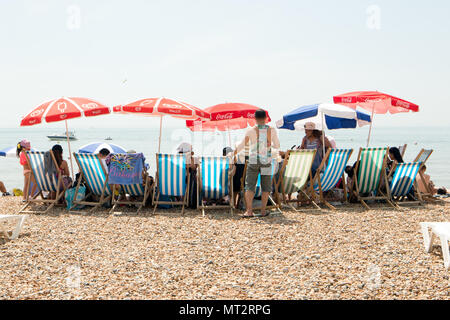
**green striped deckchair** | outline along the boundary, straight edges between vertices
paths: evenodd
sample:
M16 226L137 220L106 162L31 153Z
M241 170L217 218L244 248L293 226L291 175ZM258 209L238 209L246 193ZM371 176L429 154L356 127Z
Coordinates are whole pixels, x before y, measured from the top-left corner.
M31 151L25 151L27 161L32 171L32 174L36 182L39 192L32 196L27 198L26 203L20 210L19 212L32 213L46 213L55 206L64 195L65 189L61 178L56 175L50 176L46 171L44 157L47 152ZM25 211L26 208L33 203L37 203L50 204L45 211ZM52 151L50 150L49 152L57 172L61 172ZM44 198L43 192L55 194L55 199ZM31 179L29 179L28 186L28 190L30 190ZM41 195L41 199L37 198Z
M164 154L156 153L156 160L157 167L156 178L156 184L154 184L153 200L154 206L153 214L155 212L158 204L182 205L182 214L184 214L184 209L188 202L189 187L190 181L190 176L186 167L187 163L187 156L184 154ZM174 201L160 200L161 195L172 198L179 199Z
M112 198L112 203L113 205L109 213L114 213L117 206L120 205L133 205L137 207L137 214L141 211L143 207L146 203L151 191L153 186L151 182L151 179L148 174L145 165L144 158L142 154L142 161L143 163L142 170L139 174L143 177L143 184L136 183L126 184L125 183L118 185L113 184L112 195L116 194L116 190L118 190L120 194L117 198L114 195ZM124 157L115 157L115 161L119 163L119 165L123 165ZM127 196L129 197L127 200Z
M233 182L233 159L228 157L205 156L200 158L199 169L197 177L197 207L202 210L202 214L205 215L205 209L229 208L232 215L234 207ZM207 199L212 200L219 200L226 196L229 196L229 205L222 205L206 206L203 200Z
M357 159L357 163L354 169L354 185L351 189L357 198L366 209L371 209L364 200L386 200L391 206L395 207L395 206L390 199L391 198L389 185L387 180L386 167L388 153L389 147L384 148L360 148L360 149ZM381 186L386 187L386 193L381 190Z
M73 203L72 208L78 205L87 206L92 206L91 212L105 203L108 203L111 199L112 191L111 187L108 183L108 174L97 154L87 153L75 153L74 151L73 155L80 171L80 176L78 180ZM85 198L89 196L93 199L92 201L80 200L76 200L79 188L83 180L86 184L86 189L90 192L86 194Z
M311 171L312 164L315 156L316 150L300 149L302 150L289 150L286 155L286 158L281 169L280 178L277 184L277 188L278 190L281 183L282 201L293 209L297 211L289 202L295 202L299 203L298 199L292 200L288 199L287 195L297 192L301 193L307 197L316 208L321 209L315 202L305 191L308 180L312 181L313 179ZM308 194L312 194L312 189ZM309 187L312 188L312 183Z

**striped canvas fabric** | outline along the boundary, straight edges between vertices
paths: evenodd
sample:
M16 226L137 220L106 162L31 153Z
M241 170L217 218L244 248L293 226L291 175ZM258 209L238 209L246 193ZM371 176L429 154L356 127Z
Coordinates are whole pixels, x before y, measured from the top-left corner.
M103 186L105 182L106 178L106 174L102 169L102 164L100 160L96 154L74 153L75 159L76 157L78 164L79 162L80 169L83 173L88 186L92 193L98 196L102 195ZM111 195L111 188L109 184L107 184L105 190L106 195Z
M360 193L366 193L371 192L377 190L380 182L381 171L383 166L383 162L388 148L362 148L361 150L359 167L358 174L358 185Z
M256 185L255 196L256 197L261 197L262 193L261 184L261 176L259 173ZM276 159L272 159L271 170L271 179L272 181L273 176L278 170L278 163Z
M45 152L31 151L26 151L30 162L30 166L33 172L36 179L36 182L40 190L50 192L56 192L58 184L57 177L55 176L51 177L47 174L44 173L44 156Z
M315 154L315 150L308 150L291 150L289 158L283 176L283 188L285 193L291 193L296 192L304 186L308 180L311 168L314 158Z
M422 153L420 155L415 161L418 162L426 162L426 161L429 157L433 151L432 149L424 149Z
M212 157L201 157L200 162L201 173L202 183L202 193L203 197L210 199L219 199L229 194L229 178L230 162L230 158L226 157Z
M159 170L158 175L159 191L161 195L170 196L184 196L187 187L186 180L186 156L182 154L157 154L156 156Z
M390 187L392 196L403 196L407 195L410 191L412 187L418 173L420 167L422 163L420 162L412 162L410 163L401 163L397 164L396 169L394 173Z
M321 177L321 187L324 192L328 191L335 187L339 180L341 178L346 166L351 153L353 149L331 149L328 160L328 163ZM314 186L315 191L319 192L319 185L317 181Z
M121 185L121 186L124 190L126 194L128 194L132 196L143 196L144 194L144 186L140 184L133 184L131 185Z

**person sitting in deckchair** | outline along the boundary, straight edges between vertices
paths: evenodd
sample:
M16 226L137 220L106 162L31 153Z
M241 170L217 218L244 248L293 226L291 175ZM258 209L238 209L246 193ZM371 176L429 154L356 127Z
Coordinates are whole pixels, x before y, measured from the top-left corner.
M316 129L315 123L311 122L307 122L304 127L305 129L305 135L300 146L299 145L298 149L316 149L316 153L312 167L312 176L314 176L317 170L320 165L325 154L324 155L322 136L323 132ZM327 137L324 137L325 149L325 153L329 148L333 148L331 144Z
M237 147L234 153L235 155L244 149L245 145L249 145L249 160L246 173L245 184L245 189L246 211L243 217L253 217L253 201L256 189L258 175L261 174L261 187L262 191L261 204L261 216L266 216L265 208L268 200L269 194L272 189L271 178L271 148L280 149L280 144L276 130L266 124L267 113L264 110L260 109L255 111L255 117L256 125L248 129L243 140Z
M0 182L0 191L2 194L2 196L8 196L11 194L9 193L8 193L4 184L1 180Z
M56 162L59 168L59 172L55 172L58 177L62 177L62 181L64 185L64 188L70 188L72 185L72 178L70 177L70 173L67 161L63 159L63 148L58 144L57 144L52 147L52 151L56 160ZM54 199L56 195L54 192L51 192L50 197L52 199ZM49 156L49 162L51 162L51 158ZM62 185L61 188L63 188Z
M418 188L421 193L427 193L431 190L431 195L440 194L446 194L447 190L444 188L436 188L432 180L431 179L430 175L429 175L425 173L426 169L427 169L425 164L420 168L419 172L421 173L417 176L417 182ZM425 179L422 179L422 175L423 177Z
M103 148L99 151L98 155L99 159L100 159L102 164L106 171L108 171L107 162L106 164L106 159L110 153L110 152L107 148Z

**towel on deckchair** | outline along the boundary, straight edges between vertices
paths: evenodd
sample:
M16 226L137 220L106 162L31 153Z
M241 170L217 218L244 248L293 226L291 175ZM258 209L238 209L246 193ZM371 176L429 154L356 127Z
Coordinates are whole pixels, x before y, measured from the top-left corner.
M44 153L44 174L46 173L50 176L56 175L57 173L57 169L53 160L50 152L48 151Z
M109 184L118 184L122 185L135 184L143 184L142 172L144 164L145 159L142 153L137 153L135 154L111 154L108 168L109 170Z

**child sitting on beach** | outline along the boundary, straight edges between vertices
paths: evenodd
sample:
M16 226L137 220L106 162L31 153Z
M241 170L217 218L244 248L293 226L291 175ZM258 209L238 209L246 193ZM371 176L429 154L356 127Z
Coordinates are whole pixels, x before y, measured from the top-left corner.
M440 188L436 188L432 180L431 179L430 175L429 175L425 173L426 169L427 169L425 164L420 168L418 176L417 177L417 182L418 188L421 193L434 195L438 194L440 195L444 195L448 194L446 188L442 187Z

